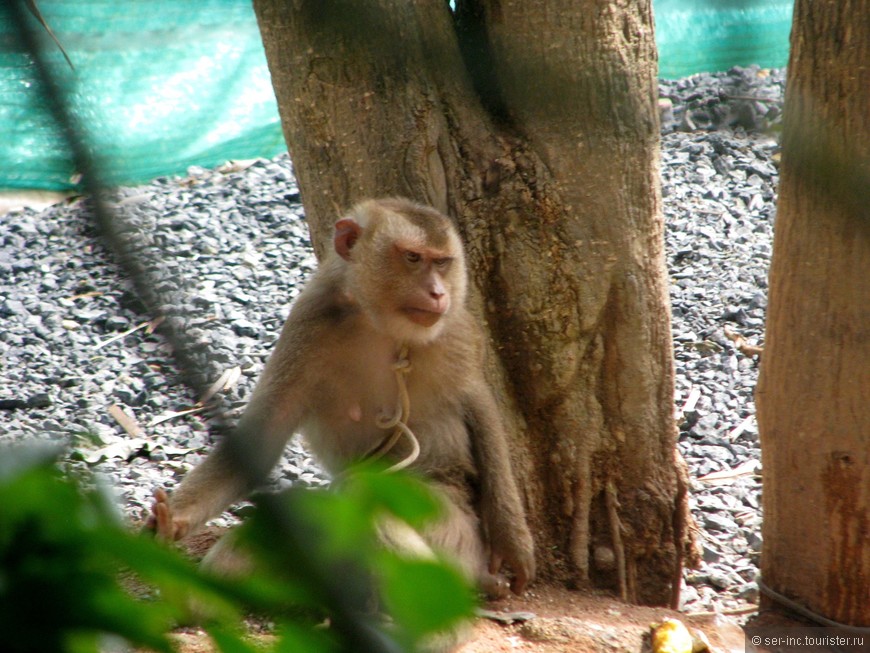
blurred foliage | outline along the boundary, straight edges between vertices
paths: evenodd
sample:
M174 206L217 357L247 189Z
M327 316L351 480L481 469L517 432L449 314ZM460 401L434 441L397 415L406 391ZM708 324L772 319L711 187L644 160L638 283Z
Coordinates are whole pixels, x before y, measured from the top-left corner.
M388 515L417 526L437 513L438 505L424 485L414 478L364 469L343 479L336 490L294 490L278 495L265 495L234 535L236 545L250 560L252 569L236 579L204 573L174 549L125 527L109 493L101 491L91 478L74 478L59 471L55 456L8 448L0 452L0 629L7 653L53 652L96 653L120 638L130 644L168 653L176 649L168 631L192 619L192 605L219 651L226 653L280 652L318 652L355 650L351 629L317 627L325 615L332 618L337 602L351 600L359 627L377 635L386 650L414 650L425 638L450 629L472 614L474 596L456 569L434 559L408 559L379 545L376 522ZM251 612L269 615L277 635L268 647L245 638L242 617ZM387 607L392 619L376 618L376 612Z

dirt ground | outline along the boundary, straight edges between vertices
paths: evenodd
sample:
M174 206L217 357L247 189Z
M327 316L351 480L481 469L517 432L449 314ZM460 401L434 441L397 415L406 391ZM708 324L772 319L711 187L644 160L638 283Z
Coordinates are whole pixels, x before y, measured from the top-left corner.
M717 620L711 615L689 617L667 609L627 605L607 595L585 593L552 586L534 586L522 597L514 597L489 605L490 609L497 611L518 611L535 613L536 618L519 624L505 625L481 619L475 627L474 638L460 649L461 653L488 653L521 651L531 653L563 653L573 651L594 653L617 652L639 653L649 649L648 635L651 624L659 623L666 617L678 619L689 627L702 631L710 641L713 651L720 652L731 651L744 653L744 643L742 631L735 620L726 618Z
M495 612L534 613L535 617L521 623L507 624L480 618L474 628L473 637L454 653L652 653L648 635L651 624L657 624L667 617L678 619L695 635L695 645L699 644L698 632L708 646L697 649L693 653L804 653L808 650L848 653L868 650L861 646L842 649L799 646L790 648L747 645L743 630L738 624L748 620L747 626L778 629L775 634L784 635L792 628L814 625L780 611L745 612L735 615L686 615L662 608L631 606L604 595L570 591L563 588L537 584L524 595L492 603L484 607ZM202 631L188 629L174 634L181 653L214 653L215 649ZM685 653L689 649L662 647L655 653Z
M669 617L680 620L691 630L701 631L709 642L711 653L742 653L746 650L743 632L738 623L749 617L750 613L733 616L709 615L686 615L668 609L628 605L604 593L573 591L539 582L528 589L522 597L513 596L482 606L487 610L505 615L534 616L511 624L480 617L475 624L472 638L458 649L458 653L644 653L649 651L648 633L651 625ZM205 633L196 629L185 629L174 634L181 653L211 653L215 650ZM196 558L214 541L215 533L204 533L187 547L189 551Z
M458 653L642 653L650 650L643 634L648 632L652 623L657 623L666 617L678 618L689 628L700 630L709 639L711 653L745 653L744 634L733 617L687 616L665 609L631 606L610 598L590 595L551 586L535 586L523 596L500 601L486 606L489 610L507 612L532 612L536 617L527 621L508 625L480 618L475 625L472 639L459 648ZM182 653L213 653L214 649L206 635L198 630L186 630L175 635Z

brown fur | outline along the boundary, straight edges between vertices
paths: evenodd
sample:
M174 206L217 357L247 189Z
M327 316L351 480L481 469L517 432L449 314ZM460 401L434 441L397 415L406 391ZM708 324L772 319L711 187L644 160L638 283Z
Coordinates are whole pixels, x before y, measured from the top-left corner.
M483 377L482 335L465 306L466 272L461 243L449 219L430 208L399 199L365 201L337 223L336 247L296 302L238 427L256 452L256 477L264 476L277 461L288 439L299 429L320 461L335 474L377 446L387 433L375 425L376 417L393 414L399 388L391 367L404 344L412 367L406 381L411 405L409 425L422 449L412 467L428 479L447 507L443 520L401 543L403 528L383 526L384 542L415 552L423 545L453 555L486 593L499 594L506 583L498 574L502 559L514 570L513 590L519 594L534 575L533 545L510 466L506 438L495 401ZM224 446L220 446L198 467L191 472L170 499L159 490L150 526L167 539L177 539L195 530L247 491L245 475ZM399 460L409 452L408 442L403 439L387 454ZM436 313L409 313L408 306L432 308Z

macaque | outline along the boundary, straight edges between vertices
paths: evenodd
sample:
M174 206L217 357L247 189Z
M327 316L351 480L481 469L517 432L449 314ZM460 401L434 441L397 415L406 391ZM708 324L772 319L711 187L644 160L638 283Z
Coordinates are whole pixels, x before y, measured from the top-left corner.
M466 308L466 269L461 241L449 219L433 209L402 199L365 200L335 224L334 247L294 304L279 339L238 425L248 452L255 452L255 477L265 477L278 460L287 441L298 429L321 464L335 475L357 460L382 456L396 468L409 467L425 478L446 506L441 519L406 544L409 551L426 547L453 557L486 595L503 596L509 583L500 572L504 561L514 574L509 587L519 595L536 573L532 540L510 464L507 440L497 405L483 375L483 333ZM252 472L242 470L223 442L169 495L158 489L148 527L170 541L184 538L252 489L247 481ZM402 548L403 529L382 528L385 544Z

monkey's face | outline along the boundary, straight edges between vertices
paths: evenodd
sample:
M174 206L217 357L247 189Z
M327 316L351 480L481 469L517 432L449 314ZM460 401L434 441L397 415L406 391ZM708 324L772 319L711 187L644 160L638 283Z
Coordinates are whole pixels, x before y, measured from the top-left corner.
M439 336L450 319L457 292L462 293L456 278L463 263L454 256L455 252L425 247L418 242L395 241L377 249L380 264L357 270L362 278L358 278L358 297L377 328L386 334L402 341L421 343L430 342Z
M378 330L390 337L409 343L427 343L440 336L451 319L451 309L464 303L466 288L464 257L460 239L448 218L431 209L401 201L369 201L357 206L351 216L336 222L335 247L337 253L348 262L346 289Z

